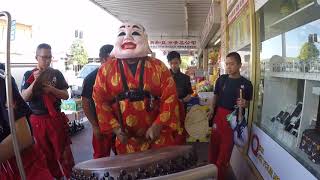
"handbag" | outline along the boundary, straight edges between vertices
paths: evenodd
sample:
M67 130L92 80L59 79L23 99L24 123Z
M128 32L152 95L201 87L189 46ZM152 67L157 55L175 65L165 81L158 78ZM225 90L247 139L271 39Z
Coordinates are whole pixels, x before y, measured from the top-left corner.
M248 142L249 138L248 126L246 125L248 124L246 120L242 115L242 117L240 120L238 114L238 109L237 109L235 110L227 116L227 120L230 124L231 127L233 131L233 139L235 144L241 147L245 146Z
M230 124L231 127L233 131L233 139L235 144L241 147L245 146L248 142L249 138L248 126L246 125L248 124L242 113L243 109L238 107L228 115L227 116L227 120ZM240 89L240 98L242 98L242 89Z

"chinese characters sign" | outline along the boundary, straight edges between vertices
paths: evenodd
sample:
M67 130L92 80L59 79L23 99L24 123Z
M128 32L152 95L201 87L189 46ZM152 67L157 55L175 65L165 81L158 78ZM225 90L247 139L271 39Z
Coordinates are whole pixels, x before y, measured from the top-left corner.
M238 17L241 12L242 9L248 4L248 0L239 0L234 6L232 10L230 12L228 16L228 22L229 24Z
M198 41L196 40L185 40L182 39L178 40L153 40L149 41L150 48L153 49L186 49L184 50L197 49L198 47Z

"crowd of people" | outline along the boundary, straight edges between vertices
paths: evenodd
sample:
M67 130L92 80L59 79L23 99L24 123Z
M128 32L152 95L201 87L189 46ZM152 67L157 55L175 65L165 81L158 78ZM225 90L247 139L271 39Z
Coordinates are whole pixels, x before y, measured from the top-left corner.
M92 145L94 150L93 158L100 158L110 156L111 150L118 155L175 145L181 145L186 144L187 133L184 127L184 123L187 102L191 99L192 90L190 81L190 77L180 71L181 58L179 53L175 51L169 52L167 58L170 68L169 70L162 61L147 55L151 53L148 43L147 33L142 25L133 23L125 23L120 26L115 45L105 45L101 47L99 55L101 62L101 66L86 77L83 83L82 101L85 114L91 124L93 132ZM70 178L74 160L70 146L71 140L68 134L68 119L60 108L61 100L68 99L68 84L60 71L50 67L52 58L51 45L43 43L37 47L36 52L37 67L25 73L21 87L21 92L19 92L16 83L12 80L15 124L23 163L27 179L54 179ZM252 96L252 86L250 82L240 75L241 59L238 53L233 52L226 56L226 69L228 74L220 76L215 86L212 109L214 109L212 118L213 124L208 158L209 162L218 165L218 179L225 179L226 170L228 166L233 146L232 130L225 117L237 107L247 108ZM0 179L19 179L19 174L15 159L9 125L5 93L0 94ZM5 80L0 78L1 93L5 88ZM243 98L239 98L239 89L243 90L244 94ZM0 72L4 73L4 68L1 64Z

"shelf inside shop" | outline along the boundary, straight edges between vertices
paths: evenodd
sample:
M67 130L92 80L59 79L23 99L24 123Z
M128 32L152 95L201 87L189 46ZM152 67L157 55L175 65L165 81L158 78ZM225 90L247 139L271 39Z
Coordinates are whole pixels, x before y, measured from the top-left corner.
M319 7L319 5L315 2L311 2L305 6L295 11L279 20L270 25L270 28L280 30L281 32L285 32L295 28L296 27L300 26L302 23L306 21L307 18L310 22L312 21L320 18Z
M267 70L266 75L267 76L281 78L298 79L311 80L316 81L320 81L320 73L311 73L295 72L268 72Z

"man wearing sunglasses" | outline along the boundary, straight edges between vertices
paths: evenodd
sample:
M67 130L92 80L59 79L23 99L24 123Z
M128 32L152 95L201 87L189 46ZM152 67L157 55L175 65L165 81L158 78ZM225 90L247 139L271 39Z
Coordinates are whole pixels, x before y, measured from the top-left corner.
M48 167L53 177L60 179L64 176L68 178L70 177L74 161L70 146L71 140L68 134L68 120L64 113L62 113L60 107L61 103L61 99L68 99L69 96L67 91L68 85L64 77L60 71L54 69L54 76L51 81L42 84L42 89L41 96L35 96L33 92L34 85L41 76L43 72L50 68L52 58L51 47L49 44L42 44L38 45L36 52L37 68L26 72L24 75L22 86L22 96L24 100L28 102L32 112L30 119L35 138L44 154L45 152ZM63 168L61 172L60 166Z

